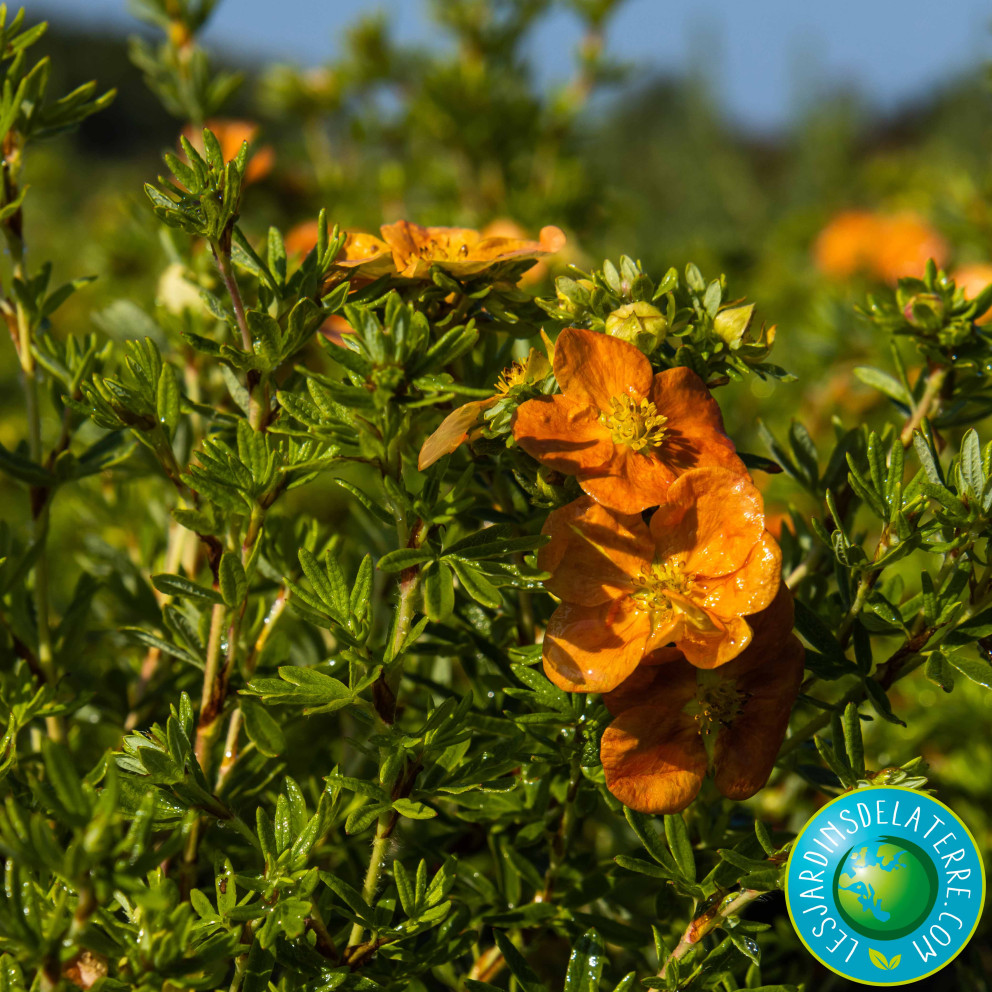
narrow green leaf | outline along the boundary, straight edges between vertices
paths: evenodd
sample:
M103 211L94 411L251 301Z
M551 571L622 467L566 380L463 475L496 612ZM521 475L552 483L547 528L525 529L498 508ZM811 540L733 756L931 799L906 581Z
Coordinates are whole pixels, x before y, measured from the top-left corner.
M603 941L595 929L589 929L573 945L566 973L563 992L599 992L600 982L605 958Z
M231 552L224 552L221 558L218 571L218 582L224 603L229 607L233 608L238 606L245 600L248 590L247 578L239 555Z
M692 883L696 881L696 871L695 860L686 823L681 814L669 814L664 817L665 832L669 847L683 877Z
M285 750L286 741L281 727L262 705L247 697L241 697L240 704L246 733L261 753L269 757L276 757Z

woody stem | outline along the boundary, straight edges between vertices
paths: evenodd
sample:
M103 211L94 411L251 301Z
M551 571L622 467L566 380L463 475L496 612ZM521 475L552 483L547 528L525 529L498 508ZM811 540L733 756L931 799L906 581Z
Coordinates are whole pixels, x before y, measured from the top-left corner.
M660 978L666 978L673 962L680 960L707 935L731 917L738 915L762 894L760 890L744 889L723 906L715 912L709 911L693 919L687 927L675 949L669 954L659 974Z

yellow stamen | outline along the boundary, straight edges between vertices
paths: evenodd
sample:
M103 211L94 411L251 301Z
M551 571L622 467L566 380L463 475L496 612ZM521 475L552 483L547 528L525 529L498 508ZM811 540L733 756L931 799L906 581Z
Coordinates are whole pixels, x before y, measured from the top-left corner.
M634 579L635 592L633 596L643 609L651 614L653 625L669 622L676 611L682 611L687 604L673 602L673 594L678 597L683 597L688 591L692 581L692 576L686 574L682 563L668 562L654 563L647 569L640 572Z
M659 446L665 438L667 417L658 413L654 403L645 398L638 403L632 397L624 395L611 398L611 410L600 415L600 421L610 432L612 441L617 445L625 445L634 452L645 453L650 449Z
M521 361L515 361L513 364L503 370L500 374L495 384L495 388L498 393L505 395L512 388L526 381L528 377L528 370L525 363Z
M746 696L736 688L735 680L724 677L712 671L700 671L697 675L698 682L696 696L685 711L693 716L698 726L700 734L704 736L714 733L722 726L728 726L739 714Z

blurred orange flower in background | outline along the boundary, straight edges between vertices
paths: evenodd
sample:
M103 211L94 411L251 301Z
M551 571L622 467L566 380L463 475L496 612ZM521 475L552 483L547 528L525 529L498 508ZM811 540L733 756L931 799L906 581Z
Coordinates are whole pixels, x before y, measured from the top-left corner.
M674 642L691 664L710 669L732 660L750 643L751 630L745 618L767 607L780 584L781 550L765 528L762 499L749 477L716 467L689 471L672 484L664 501L646 525L639 513L621 514L585 496L550 514L543 531L552 539L539 553L539 567L552 574L544 585L562 601L549 620L543 644L544 668L550 680L565 691L606 692L622 683L650 651Z
M260 130L259 126L253 122L245 120L219 118L206 121L205 125L217 138L225 162L233 160L237 156L245 142L249 144L249 157L244 180L248 184L259 181L264 178L272 171L275 161L275 152L271 145L265 145L257 148L253 147ZM203 131L190 125L183 129L183 135L200 154L204 154Z
M950 274L967 299L971 300L978 296L984 289L992 283L992 263L976 263L960 266ZM976 320L975 324L985 324L992 320L992 308Z
M663 500L670 484L683 472L704 465L719 466L740 474L747 473L724 429L721 412L701 378L683 366L655 374L646 356L632 344L592 331L566 327L556 341L553 365L562 394L529 400L518 408L513 430L516 441L524 451L552 469L577 478L582 490L604 505L625 513L636 513Z
M652 654L620 685L603 698L614 719L601 739L601 759L608 789L628 807L646 813L672 813L684 809L696 796L708 771L721 793L732 800L744 800L759 791L768 779L787 728L792 705L801 685L805 651L793 632L793 599L786 587L782 586L769 606L751 619L753 639L739 656L714 672L693 667L679 651L668 647Z
M816 266L825 276L842 280L860 271L886 283L894 283L901 277L923 275L927 261L932 257L939 267L945 265L949 252L947 242L917 214L909 212L890 214L853 210L837 213L821 231L812 247Z

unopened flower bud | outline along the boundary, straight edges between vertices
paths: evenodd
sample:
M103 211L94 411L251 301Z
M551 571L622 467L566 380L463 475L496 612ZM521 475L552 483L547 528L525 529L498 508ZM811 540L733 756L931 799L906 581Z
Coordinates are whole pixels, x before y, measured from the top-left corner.
M559 309L569 315L576 316L583 313L587 310L595 284L590 280L586 279L574 280L569 277L559 277L556 281L556 295Z
M754 303L743 306L729 307L719 311L714 318L714 332L732 349L739 345L752 319L754 310Z
M920 293L912 296L907 300L903 308L903 315L912 326L923 330L932 331L938 331L944 322L946 310L943 299L937 294Z
M666 336L668 329L668 321L658 308L646 302L636 302L622 306L613 312L606 318L606 334L633 344L646 354L650 354Z

